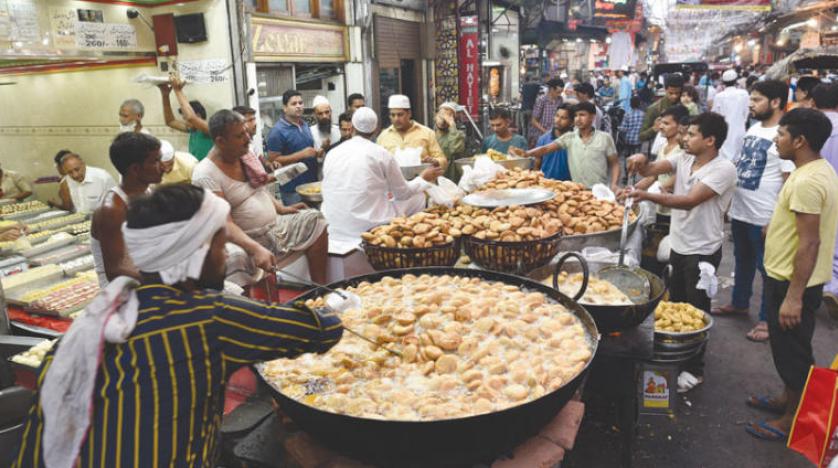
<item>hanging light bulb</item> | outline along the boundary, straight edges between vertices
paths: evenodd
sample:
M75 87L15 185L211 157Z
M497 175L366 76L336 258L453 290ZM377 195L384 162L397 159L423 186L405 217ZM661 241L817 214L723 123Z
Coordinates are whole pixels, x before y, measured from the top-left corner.
M818 26L818 21L817 17L813 17L806 21L806 25L812 28L817 28Z
M610 36L605 39L606 44L609 44L613 41L612 40ZM834 26L833 29L835 28Z

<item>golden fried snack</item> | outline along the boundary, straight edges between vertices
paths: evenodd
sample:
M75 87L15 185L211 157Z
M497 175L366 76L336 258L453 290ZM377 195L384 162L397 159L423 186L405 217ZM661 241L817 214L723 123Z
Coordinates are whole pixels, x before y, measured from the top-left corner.
M699 330L705 327L706 325L704 312L700 310L688 303L678 303L663 301L660 302L655 311L655 329L659 331L676 332L689 332Z
M552 302L542 293L525 292L514 286L472 278L453 276L406 275L401 278L385 277L374 283L364 282L348 290L362 297L363 308L345 311L341 317L345 325L402 352L401 359L349 334L325 355L306 354L294 360L283 359L263 364L260 370L269 382L285 395L325 411L377 419L424 421L463 417L500 410L538 398L560 387L578 375L592 356L592 348L581 321L560 304ZM323 298L306 302L309 307L323 306Z

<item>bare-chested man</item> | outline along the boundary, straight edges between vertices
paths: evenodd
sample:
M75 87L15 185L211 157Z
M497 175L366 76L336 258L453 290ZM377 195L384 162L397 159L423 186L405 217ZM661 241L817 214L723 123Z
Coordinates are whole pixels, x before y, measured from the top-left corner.
M122 177L121 183L109 190L101 204L93 213L91 229L91 249L100 286L104 287L111 280L119 276L128 276L140 279L139 273L126 252L121 228L126 216L128 200L132 197L148 193L150 184L160 184L163 172L160 150L161 145L159 139L147 134L126 132L118 135L111 144L109 152L110 160Z

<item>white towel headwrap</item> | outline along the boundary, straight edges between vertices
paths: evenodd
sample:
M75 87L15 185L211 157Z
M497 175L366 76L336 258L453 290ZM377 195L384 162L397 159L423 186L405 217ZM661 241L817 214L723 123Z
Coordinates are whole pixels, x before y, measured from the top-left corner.
M93 300L73 323L62 339L43 382L40 397L44 418L43 445L45 466L50 467L70 468L74 465L90 423L93 391L105 341L112 343L123 343L131 334L136 323L139 303L134 289L139 285L134 279L122 276L115 279ZM226 223L230 208L226 201L205 190L202 205L191 219L142 229L122 228L127 251L140 271L158 272L165 284L174 284L190 278L198 279L212 238Z

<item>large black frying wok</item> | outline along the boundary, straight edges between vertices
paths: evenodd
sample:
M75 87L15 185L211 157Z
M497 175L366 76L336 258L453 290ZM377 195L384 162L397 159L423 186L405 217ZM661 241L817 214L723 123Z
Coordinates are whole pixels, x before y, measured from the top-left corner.
M664 280L650 272L636 267L633 271L648 278L650 285L650 291L649 300L641 304L619 305L600 305L584 303L583 307L591 314L599 331L605 333L615 332L632 328L642 323L656 308L667 291L667 286ZM546 278L548 274L552 274L554 288L558 290L558 275L563 265L568 258L573 257L578 260L583 271L583 280L580 289L571 300L578 301L584 294L588 285L589 271L587 263L583 257L572 252L561 257L555 267L550 266L544 267L531 273L530 276L537 279Z
M496 456L507 452L522 441L536 433L559 412L574 394L587 371L589 363L576 377L558 389L535 400L497 412L462 418L431 421L393 421L370 419L337 414L320 410L288 397L271 387L274 397L284 412L304 430L331 447L360 459L388 466L404 464L408 461L429 463L436 462L467 462ZM523 277L488 271L442 267L426 267L383 271L356 277L330 284L330 288L343 288L356 285L363 281L375 282L386 276L399 277L407 274L454 275L501 282L539 292L563 305L581 320L592 345L592 360L597 348L599 333L593 320L585 309L558 291ZM328 292L323 288L315 288L296 299L305 300L320 297Z

